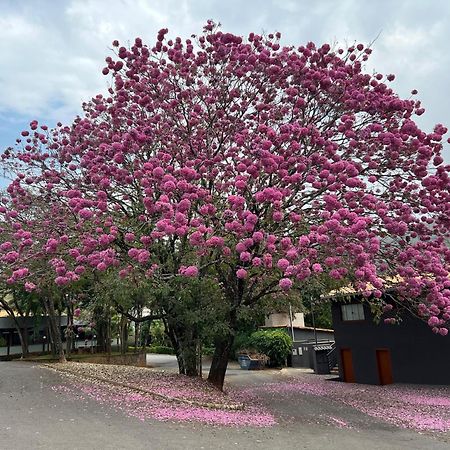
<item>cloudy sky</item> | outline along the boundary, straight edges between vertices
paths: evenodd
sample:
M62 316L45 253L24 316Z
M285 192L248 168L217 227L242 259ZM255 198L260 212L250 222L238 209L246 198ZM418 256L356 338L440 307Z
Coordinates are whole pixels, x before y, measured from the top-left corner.
M246 36L250 31L261 32L281 31L285 44L302 44L311 40L319 44L336 41L342 44L357 42L368 43L379 37L373 46L374 52L366 70L397 74L393 86L401 96L409 96L410 91L416 87L427 111L420 121L422 127L428 131L438 122L450 124L449 110L450 88L450 53L447 48L450 41L450 2L443 0L379 0L370 2L358 0L175 0L0 0L0 87L0 151L11 143L33 118L52 126L56 121L69 122L79 112L81 102L105 90L107 80L101 74L105 56L109 56L111 43L116 38L123 42L132 41L138 36L148 43L153 43L159 28L168 27L171 35L189 36L200 31L208 18L221 22L224 30Z

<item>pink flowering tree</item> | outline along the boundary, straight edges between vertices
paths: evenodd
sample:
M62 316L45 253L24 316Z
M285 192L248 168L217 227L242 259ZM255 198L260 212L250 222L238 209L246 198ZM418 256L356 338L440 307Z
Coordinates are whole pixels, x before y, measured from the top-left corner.
M139 37L129 49L115 41L116 57L108 57L103 72L111 82L108 96L98 95L84 106L85 114L70 127L59 127L55 132L25 131L23 143L4 156L5 161L21 161L25 183L58 197L79 220L80 244L69 251L73 267L92 267L99 271L117 270L123 278L138 270L154 281L178 276L191 277L214 276L219 282L226 306L227 332L218 335L209 380L221 388L240 311L257 307L263 298L323 279L350 280L373 300L381 298L386 280L398 276L399 302L425 319L436 333L446 334L450 315L449 248L449 169L441 158L446 127L438 124L430 134L420 130L413 119L425 111L415 98L402 99L388 86L395 76L364 73L364 63L372 51L360 43L345 50L311 43L298 47L281 47L280 34L261 36L251 33L247 39L221 31L210 21L202 34L187 40L166 38L167 29L159 31L155 45L147 47Z
M65 266L64 260L53 250L54 242L68 243L69 239L66 233L68 222L63 210L58 203L50 203L20 188L19 183L13 182L1 199L0 214L0 228L2 239L0 250L1 276L0 280L6 291L15 292L25 292L32 296L32 300L38 300L48 318L49 324L50 340L54 354L58 356L61 361L65 361L60 325L60 314L65 305L67 295L59 285L58 275ZM72 283L79 279L79 275L73 273ZM64 269L64 275L68 270Z

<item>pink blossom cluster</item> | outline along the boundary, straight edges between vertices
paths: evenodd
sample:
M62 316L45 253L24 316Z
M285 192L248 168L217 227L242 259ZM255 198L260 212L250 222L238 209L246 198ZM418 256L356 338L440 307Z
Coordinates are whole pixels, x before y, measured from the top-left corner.
M197 267L195 266L190 266L184 267L183 265L181 268L180 266L179 273L182 275L188 277L197 277L199 272Z
M168 39L166 29L159 31L155 45L147 45L139 38L128 48L115 41L116 56L107 58L103 72L112 83L107 95L98 95L83 105L84 115L76 118L71 126L58 125L53 131L33 121L14 146L2 154L2 164L16 175L3 200L1 213L6 239L0 246L0 259L13 283L29 276L13 272L27 266L33 275L32 261L56 257L65 261L56 267L54 281L61 287L76 280L87 268L102 272L116 269L124 278L140 271L149 276L198 276L201 267L208 266L223 286L231 286L239 296L238 303L253 304L266 293L329 279L345 284L351 280L369 299L381 298L388 279L398 277L399 301L408 302L436 333L446 334L450 316L449 246L450 224L449 166L442 159L446 127L439 123L430 134L420 130L415 121L425 110L416 98L402 99L388 86L394 75L368 74L362 69L372 50L362 44L345 49L311 43L298 47L280 46L280 35L263 36L252 33L245 39L222 31L210 21L196 39ZM51 216L43 217L33 211L33 200L38 196L44 199Z

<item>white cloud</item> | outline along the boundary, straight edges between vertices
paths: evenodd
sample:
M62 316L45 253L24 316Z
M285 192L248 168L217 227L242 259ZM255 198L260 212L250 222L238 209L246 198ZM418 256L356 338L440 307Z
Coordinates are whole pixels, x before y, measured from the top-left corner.
M450 96L450 85L447 81L450 68L447 44L450 40L450 29L446 26L450 13L450 3L442 5L437 2L398 0L394 2L383 0L371 3L354 0L343 0L338 3L332 0L311 1L299 0L246 1L170 0L165 1L145 0L89 0L16 2L3 0L3 13L0 19L0 38L2 53L0 112L2 116L15 114L32 118L68 121L79 111L81 102L106 89L107 81L101 74L105 56L109 54L112 40L116 38L125 43L139 36L152 43L159 28L168 27L172 34L184 36L200 32L203 24L210 18L220 21L226 30L245 35L252 31L281 31L287 44L301 44L310 40L320 43L337 40L343 44L355 41L366 43L374 39L381 30L381 35L374 45L374 55L367 69L398 75L394 87L404 96L408 96L411 89L417 88L428 111L421 123L429 130L434 122L449 122L446 101Z

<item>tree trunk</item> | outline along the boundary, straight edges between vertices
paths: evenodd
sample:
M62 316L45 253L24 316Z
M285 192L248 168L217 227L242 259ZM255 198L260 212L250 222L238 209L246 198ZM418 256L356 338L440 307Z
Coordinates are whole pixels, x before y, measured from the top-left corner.
M231 353L232 347L234 340L234 335L232 334L226 338L216 343L215 349L208 377L208 381L220 390L223 390L223 387L229 358Z
M141 331L141 324L139 321L135 321L134 324L134 350L137 354L138 350L139 352L138 347L140 346L141 336L140 337ZM142 318L143 312L143 308L140 306L136 308L136 313L138 319Z
M95 329L96 327L96 335L97 351L101 353L107 353L107 326L106 307L97 305L94 310L94 321L96 324Z
M47 328L48 340L47 338L48 346L48 350L51 349L52 355L54 357L56 357L56 353L54 340L53 333L53 329L50 324L50 319L46 308L47 315L48 319Z
M180 374L185 374L185 367L184 360L182 355L181 348L178 337L174 331L174 329L170 326L168 321L164 321L166 334L168 336L176 355L178 365Z
M179 349L176 349L175 351L179 370L179 374L186 374L185 363L184 365L184 360L181 353Z
M192 339L192 340L188 342L184 342L181 347L181 351L184 362L185 371L185 375L190 376L198 376L199 374L198 370L197 355L197 345L196 341Z
M21 348L22 354L21 358L27 357L29 352L28 347L28 332L27 328L21 328L20 324L17 318L12 310L6 310L8 315L13 321L16 329L18 333L21 345Z
M229 312L228 320L226 321L229 330L228 334L221 336L217 338L211 366L207 380L220 390L223 390L224 381L229 359L234 341L236 331L238 327L237 312L237 308L242 299L243 285L243 280L238 280L238 295L232 298L232 306Z
M197 370L198 376L202 378L202 372L203 368L202 361L202 353L203 355L202 343L200 339L197 342Z
M19 319L16 315L15 310L4 300L0 300L0 306L5 310L7 314L13 321L16 329L18 333L21 344L21 348L22 354L21 358L27 357L29 353L28 342L28 328L22 328L20 324ZM18 307L16 302L16 308L25 325L27 316L22 313Z
M48 317L49 323L49 327L53 343L54 353L58 358L60 362L66 362L66 361L61 335L60 323L57 323L57 317L53 301L52 299L45 299L44 304Z
M179 373L189 376L199 376L197 360L197 342L192 333L184 326L177 321L167 320L163 323L165 323L166 332L175 351L179 369Z
M67 357L69 357L71 353L74 340L73 337L74 337L73 326L73 316L72 309L69 305L67 308L67 325L65 334L66 338L66 351Z
M123 315L121 316L120 327L120 352L123 356L125 354L128 348L128 319Z
M136 353L138 352L139 340L138 341L140 325L138 322L134 322L134 352Z
M26 328L19 328L19 338L21 343L22 357L20 358L24 358L29 355L28 340L28 329Z
M72 341L72 337L68 335L66 335L66 351L67 357L70 357L71 351Z
M111 340L112 342L111 336L112 332L111 327L111 309L109 305L107 308L107 314L108 314L107 318L106 339L106 343L107 361L110 362L111 354Z

